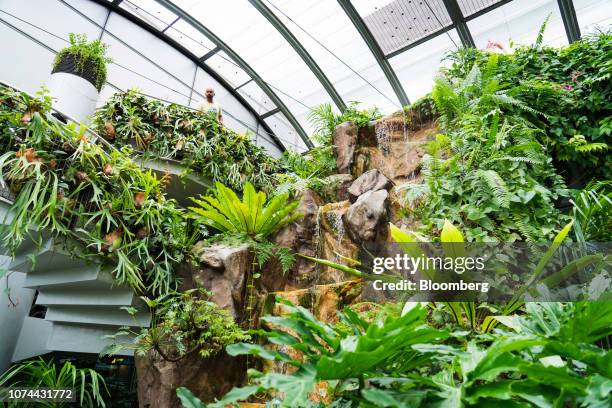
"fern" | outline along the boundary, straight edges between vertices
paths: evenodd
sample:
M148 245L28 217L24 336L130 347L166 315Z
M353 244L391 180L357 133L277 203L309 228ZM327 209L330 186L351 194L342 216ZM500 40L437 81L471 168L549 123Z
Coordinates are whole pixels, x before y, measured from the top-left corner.
M539 239L540 234L539 233L540 231L532 226L531 221L527 215L518 213L512 213L512 219L516 228L526 240L528 242L533 242Z
M482 180L491 190L494 196L493 200L502 207L506 208L510 205L509 193L506 184L500 176L495 170L478 170L475 174L476 178Z
M520 156L501 156L499 157L494 157L483 162L482 165L485 166L494 162L498 161L502 161L521 162L530 164L534 165L541 164L541 162L530 157Z
M549 13L540 28L535 42L533 46L533 47L537 49L541 49L542 43L543 45L544 34L548 23L552 14L553 13Z
M432 92L432 98L433 98L437 108L441 115L442 120L448 123L453 119L460 110L460 98L455 92L451 83L444 78L435 78L435 85Z
M330 137L338 123L338 119L331 104L325 103L312 108L307 118L309 123L313 129L312 140L319 145L329 145L331 141Z
M460 93L470 89L473 87L480 87L482 80L482 75L479 66L475 63L472 68L466 77L462 82L461 86L459 89Z
M295 262L295 256L293 252L287 247L279 246L281 247L276 247L276 256L278 257L283 273L285 274L291 269Z
M275 256L278 260L284 275L291 269L295 262L295 256L291 249L287 247L277 245L269 241L254 243L254 253L257 264L260 268L264 266L266 262L267 262Z
M547 115L527 105L521 101L513 97L506 94L507 93L499 92L501 93L496 93L490 96L491 99L501 105L509 105L513 106L530 113L534 115L538 115L543 117L547 117Z

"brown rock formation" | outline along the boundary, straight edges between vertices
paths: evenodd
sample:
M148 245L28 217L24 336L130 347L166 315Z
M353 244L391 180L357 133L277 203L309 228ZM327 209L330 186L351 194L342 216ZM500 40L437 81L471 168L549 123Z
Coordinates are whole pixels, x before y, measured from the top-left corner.
M237 247L231 247L220 245L206 246L204 242L199 242L194 247L193 251L199 262L198 266L190 269L184 277L183 285L185 289L202 287L212 292L212 300L221 307L229 311L234 317L239 320L244 309L246 281L250 272L252 261L252 252L250 246L245 244Z
M369 191L376 191L389 188L391 184L389 179L376 169L372 169L364 173L355 180L348 189L349 200L354 203L359 196Z
M343 216L350 206L349 200L340 202L327 204L321 207L319 213L319 240L318 257L324 259L340 263L346 263L341 257L356 259L358 256L359 249L346 232ZM317 282L321 284L335 283L345 281L348 277L342 272L332 268L318 265L316 270L317 272Z
M338 182L336 186L335 196L337 201L343 201L349 199L349 194L348 190L352 183L354 178L351 174L337 174Z
M140 408L181 408L182 404L176 395L176 387L187 387L204 402L209 402L221 397L228 392L237 384L243 383L246 379L246 359L232 357L222 353L212 357L204 359L197 356L189 356L176 363L163 360L156 352L152 351L143 356L136 356L135 361L138 377L138 399Z
M306 190L300 194L300 204L296 212L304 214L302 218L278 231L272 239L275 244L287 247L298 253L310 256L316 256L317 237L317 217L323 201L313 190ZM269 291L275 291L286 290L286 287L293 288L301 288L308 287L316 283L315 264L303 258L296 257L295 263L285 278L280 264L277 259L273 259L264 266L262 273L262 285Z
M361 195L354 204L353 203L343 216L349 237L355 242L361 243L374 241L386 237L387 219L387 204L388 192L384 190L369 191Z
M377 169L393 182L398 183L404 182L418 175L421 159L424 154L423 144L437 132L437 128L434 122L412 121L411 115L393 115L381 119L367 127L358 129L357 146L352 151L353 158L346 161L351 163L351 175L358 177L369 170Z
M356 125L349 122L345 122L338 126L335 130L332 137L333 149L336 160L338 173L348 173L353 162L354 151L357 144L357 137L358 129Z

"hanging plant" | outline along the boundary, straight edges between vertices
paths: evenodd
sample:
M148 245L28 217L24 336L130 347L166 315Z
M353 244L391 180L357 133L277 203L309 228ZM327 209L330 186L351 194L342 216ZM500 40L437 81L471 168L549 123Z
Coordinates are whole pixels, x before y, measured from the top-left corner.
M144 155L181 160L182 164L197 173L223 183L234 189L241 189L246 181L269 192L273 189L274 173L282 171L279 161L270 156L265 149L255 144L248 135L242 135L220 126L214 115L208 115L177 104L167 104L146 97L136 90L132 89L126 92L116 94L96 113L95 122L97 131L108 141L118 146L128 143L135 145Z
M52 74L61 72L70 73L81 77L91 83L99 92L106 81L107 75L107 64L113 61L106 55L107 45L98 40L88 42L86 34L81 34L69 33L70 46L63 49L57 54L54 61Z
M119 150L107 149L105 144L97 143L94 136L87 137L84 127L59 123L51 116L50 103L44 98L40 99L0 86L0 186L9 189L15 197L11 210L14 215L0 230L0 241L12 254L33 229L45 230L56 237L68 238L75 243L75 256L97 257L102 263L114 265L113 273L117 283L128 283L136 292L154 294L166 293L174 288L173 272L176 265L183 261L192 243L193 238L183 217L183 213L172 200L166 200L163 189L168 180L160 180L151 171L143 171L130 157L134 151L126 146ZM40 106L40 110L34 113L27 125L23 125L20 114L33 106Z

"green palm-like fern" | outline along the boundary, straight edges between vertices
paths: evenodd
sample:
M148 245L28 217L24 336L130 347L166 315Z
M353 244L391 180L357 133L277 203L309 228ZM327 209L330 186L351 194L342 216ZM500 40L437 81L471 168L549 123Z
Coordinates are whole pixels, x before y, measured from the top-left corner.
M191 198L200 207L189 207L195 218L205 225L224 233L244 234L256 240L262 240L289 223L301 217L302 213L293 213L300 203L296 201L289 202L289 194L277 195L268 200L265 193L261 191L257 192L251 183L246 182L241 201L235 192L218 181L212 196L203 196L199 199Z

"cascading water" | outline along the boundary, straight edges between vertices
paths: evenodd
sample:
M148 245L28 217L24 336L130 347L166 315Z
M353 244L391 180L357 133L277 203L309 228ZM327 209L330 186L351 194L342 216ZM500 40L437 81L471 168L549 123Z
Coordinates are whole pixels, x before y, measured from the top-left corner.
M334 212L327 213L327 219L329 223L336 235L336 245L339 250L340 246L345 235L345 230L343 221L341 215ZM339 258L336 254L335 261L339 261Z

